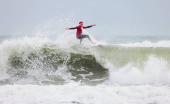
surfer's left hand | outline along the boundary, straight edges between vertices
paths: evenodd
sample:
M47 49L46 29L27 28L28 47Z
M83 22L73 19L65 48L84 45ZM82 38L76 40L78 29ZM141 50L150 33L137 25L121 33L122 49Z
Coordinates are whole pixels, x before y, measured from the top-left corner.
M94 26L96 26L96 24L91 25Z

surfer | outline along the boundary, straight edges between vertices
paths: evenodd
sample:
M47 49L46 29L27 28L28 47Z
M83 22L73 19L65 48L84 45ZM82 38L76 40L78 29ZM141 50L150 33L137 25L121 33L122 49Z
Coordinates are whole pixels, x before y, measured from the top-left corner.
M71 28L65 28L68 30L77 29L76 35L77 39L80 39L80 45L82 41L82 39L87 38L91 41L92 44L96 44L91 40L90 36L82 33L82 29L91 28L89 27L96 26L96 24L84 27L83 24L83 22L81 20L79 23L79 26Z

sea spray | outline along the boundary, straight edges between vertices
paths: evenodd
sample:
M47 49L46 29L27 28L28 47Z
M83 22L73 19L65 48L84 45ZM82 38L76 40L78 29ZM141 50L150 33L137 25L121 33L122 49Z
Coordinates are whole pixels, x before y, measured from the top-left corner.
M169 70L170 54L169 56L170 49L167 47L133 47L117 45L108 45L104 44L94 45L79 45L76 43L70 43L70 41L65 41L68 45L60 43L62 42L53 41L47 38L35 37L24 37L20 38L11 40L6 40L0 45L1 65L1 79L5 79L7 84L15 84L13 83L22 84L61 84L68 83L71 81L82 81L88 85L94 85L104 83L106 82L110 84L158 84L168 84L170 79L169 74Z

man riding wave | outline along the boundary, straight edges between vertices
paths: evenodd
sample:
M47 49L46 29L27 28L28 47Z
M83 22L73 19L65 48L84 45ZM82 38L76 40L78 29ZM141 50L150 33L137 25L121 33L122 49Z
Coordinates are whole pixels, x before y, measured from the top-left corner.
M65 28L68 30L77 29L76 35L77 39L80 39L80 45L82 41L82 39L87 38L91 41L92 44L96 44L91 40L90 36L82 33L82 29L91 28L89 27L96 26L96 24L84 27L83 24L83 22L81 20L79 23L79 26L71 28Z

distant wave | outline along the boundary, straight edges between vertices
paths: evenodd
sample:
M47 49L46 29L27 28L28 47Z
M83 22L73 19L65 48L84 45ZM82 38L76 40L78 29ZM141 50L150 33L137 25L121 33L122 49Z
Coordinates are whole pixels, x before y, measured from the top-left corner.
M145 41L140 43L140 42L133 43L123 44L117 44L121 46L134 47L170 47L170 41L168 40L161 40L163 41L159 41L154 43L149 41Z

